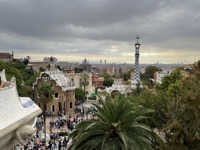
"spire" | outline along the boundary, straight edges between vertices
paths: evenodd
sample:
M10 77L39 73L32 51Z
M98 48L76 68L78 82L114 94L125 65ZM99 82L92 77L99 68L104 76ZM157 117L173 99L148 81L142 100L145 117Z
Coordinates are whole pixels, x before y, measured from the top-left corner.
M135 44L135 63L134 72L134 76L132 80L131 88L134 89L136 89L139 85L139 88L142 88L142 85L140 79L140 73L139 69L140 71L139 62L139 54L140 56L139 51L140 45L139 40L140 38L138 34L136 38L137 40Z

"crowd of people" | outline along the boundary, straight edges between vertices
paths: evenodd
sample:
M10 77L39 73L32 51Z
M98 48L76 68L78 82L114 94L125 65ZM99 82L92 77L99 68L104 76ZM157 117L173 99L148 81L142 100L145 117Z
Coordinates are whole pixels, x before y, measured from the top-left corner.
M47 116L48 123L47 121L46 139L47 143L46 144L46 148L49 150L64 150L68 149L71 143L71 140L69 143L68 135L77 125L80 122L90 119L94 117L93 115L89 115L86 117L85 117L79 113L74 116L68 115L63 114L59 112L58 115L59 116L51 115L48 118ZM39 116L36 123L36 132L31 141L30 140L27 144L20 148L20 146L18 145L16 145L16 150L41 150L45 149L45 145L44 126L44 120L43 116Z

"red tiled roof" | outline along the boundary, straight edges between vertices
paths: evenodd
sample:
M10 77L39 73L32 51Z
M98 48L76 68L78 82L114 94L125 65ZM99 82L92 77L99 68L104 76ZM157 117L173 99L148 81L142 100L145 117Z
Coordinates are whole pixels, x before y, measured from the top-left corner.
M9 53L0 53L0 57L5 57L3 58L7 57L5 58L10 58L11 54Z

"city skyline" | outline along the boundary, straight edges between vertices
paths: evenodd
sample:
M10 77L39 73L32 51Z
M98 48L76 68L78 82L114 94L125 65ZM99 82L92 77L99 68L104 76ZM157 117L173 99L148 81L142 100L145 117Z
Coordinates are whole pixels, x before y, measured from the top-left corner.
M41 1L29 0L0 0L0 52L14 52L15 57L22 58L27 56L31 56L31 61L42 61L44 57L54 56L60 61L81 61L85 58L90 61L100 62L100 60L109 62L128 63L134 63L135 48L134 46L137 34L141 37L140 40L141 45L140 50L140 63L154 63L158 62L163 63L192 63L200 59L200 32L199 28L200 22L200 1L196 0L191 1L183 0L159 0L161 1L153 0L145 1L127 0L123 1L119 0L79 0L73 1L65 0L45 0Z

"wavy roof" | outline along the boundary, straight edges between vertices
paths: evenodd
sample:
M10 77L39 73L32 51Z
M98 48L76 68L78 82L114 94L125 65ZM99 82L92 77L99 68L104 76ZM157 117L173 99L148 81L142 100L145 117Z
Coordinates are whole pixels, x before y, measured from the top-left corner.
M67 91L76 89L75 88L75 84L70 80L72 79L70 79L63 74L63 72L56 68L55 65L52 64L49 69L48 69L40 74L40 76L41 77L37 78L37 80L35 84L37 84L39 78L40 80L41 79L43 74L48 74L50 78L50 80L54 80L56 83L58 87L59 85L62 89L62 91Z

